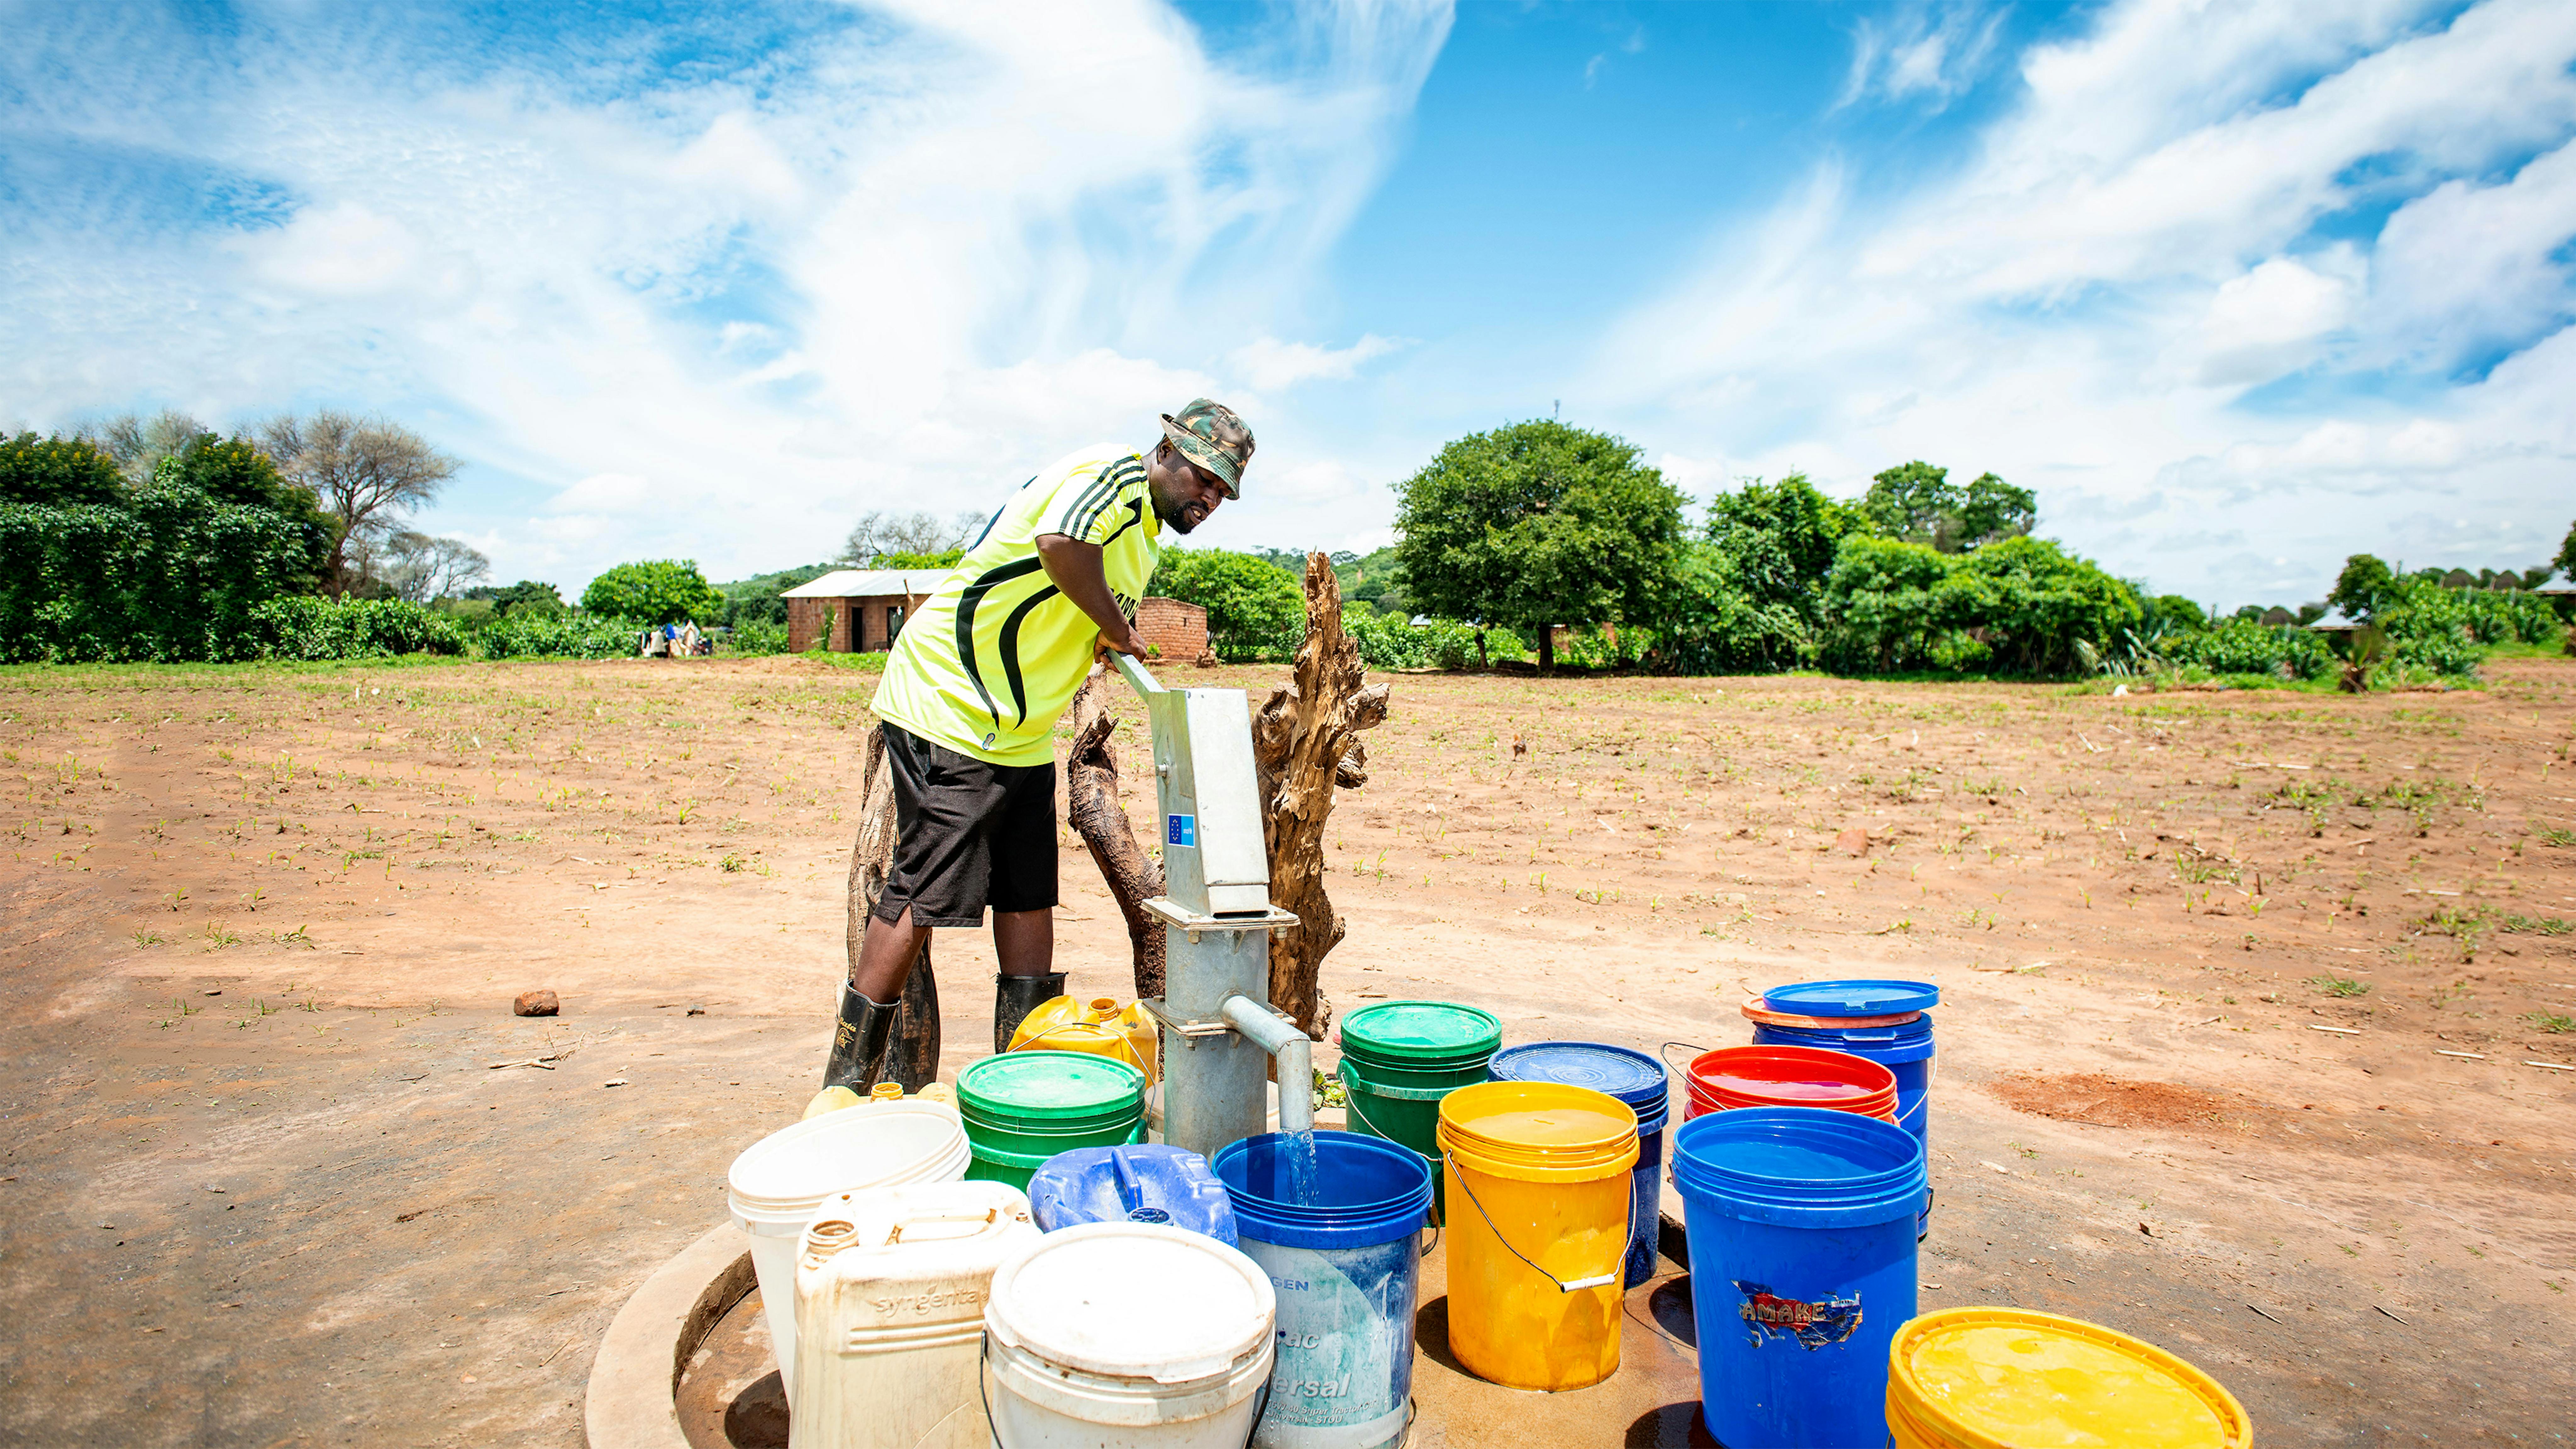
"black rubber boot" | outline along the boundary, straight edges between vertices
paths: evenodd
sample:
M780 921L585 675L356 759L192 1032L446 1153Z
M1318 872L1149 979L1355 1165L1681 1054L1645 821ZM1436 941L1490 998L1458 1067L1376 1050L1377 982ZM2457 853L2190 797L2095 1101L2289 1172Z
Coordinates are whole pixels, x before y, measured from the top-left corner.
M832 1047L824 1078L824 1087L843 1086L864 1097L880 1078L897 1005L877 1002L843 983Z
M1050 973L1035 976L996 975L997 993L994 1022L994 1052L999 1054L1008 1050L1011 1039L1027 1016L1040 1004L1064 994L1065 973Z

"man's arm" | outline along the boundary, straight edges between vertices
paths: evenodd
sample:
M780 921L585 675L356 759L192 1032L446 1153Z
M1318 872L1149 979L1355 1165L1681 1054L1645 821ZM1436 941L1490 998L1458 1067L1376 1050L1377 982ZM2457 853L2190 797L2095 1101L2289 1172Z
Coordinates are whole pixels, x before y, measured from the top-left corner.
M1139 657L1146 655L1146 646L1119 608L1106 580L1102 547L1057 532L1037 535L1035 544L1042 566L1056 588L1099 626L1101 642L1111 649Z

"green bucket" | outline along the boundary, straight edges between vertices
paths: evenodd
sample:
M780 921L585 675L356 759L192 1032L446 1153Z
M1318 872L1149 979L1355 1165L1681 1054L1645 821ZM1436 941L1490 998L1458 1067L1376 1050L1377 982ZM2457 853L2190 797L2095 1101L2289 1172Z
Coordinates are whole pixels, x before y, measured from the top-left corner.
M1139 1119L1124 1135L1065 1144L1052 1150L1018 1151L989 1146L975 1138L973 1128L968 1129L972 1157L964 1179L1007 1183L1026 1193L1035 1171L1059 1152L1071 1150L1076 1147L1137 1144L1146 1141L1145 1124Z
M968 1179L1003 1181L1025 1189L1032 1170L1052 1156L1075 1148L1115 1145L1142 1140L1145 1075L1131 1064L1083 1052L1024 1051L986 1058L965 1068L957 1082L958 1104L974 1159L967 1174Z
M1432 1164L1435 1186L1434 1223L1442 1220L1445 1203L1445 1175L1440 1170L1437 1131L1441 1101L1450 1091L1489 1080L1489 1061L1501 1043L1499 1019L1479 1009L1451 1003L1407 1001L1376 1004L1345 1016L1340 1027L1341 1068L1351 1130L1409 1147Z

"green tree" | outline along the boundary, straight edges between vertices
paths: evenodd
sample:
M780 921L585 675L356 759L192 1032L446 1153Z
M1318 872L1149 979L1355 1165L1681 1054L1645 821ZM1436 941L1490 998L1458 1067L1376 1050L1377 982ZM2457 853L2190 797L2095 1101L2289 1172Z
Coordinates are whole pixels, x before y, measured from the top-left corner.
M1657 652L1664 664L1679 673L1698 675L1781 669L1799 664L1810 648L1809 620L1791 602L1763 596L1737 573L1741 555L1716 541L1691 541L1684 545L1673 593L1656 624Z
M13 438L0 437L0 503L55 506L88 504L119 507L125 500L128 492L113 456L86 438L41 437L29 430Z
M1721 493L1712 501L1706 525L1706 537L1729 558L1727 571L1735 586L1760 604L1788 606L1810 625L1817 619L1823 583L1844 537L1872 532L1875 526L1861 510L1825 496L1802 474L1792 474L1771 485L1756 479L1735 493Z
M2327 602L2357 620L2366 620L2372 617L2395 592L2398 580L2386 563L2371 554L2348 556Z
M243 437L226 438L202 431L154 464L151 476L161 486L177 485L197 488L218 500L271 510L293 521L308 540L311 579L304 591L319 589L324 583L332 548L339 536L339 521L321 509L313 492L286 479L269 456L258 445Z
M2552 567L2572 580L2576 580L2576 524L2572 524L2552 562Z
M1227 660L1247 660L1280 646L1300 623L1304 608L1303 589L1298 577L1262 556L1222 549L1172 547L1163 551L1146 593L1198 605L1206 610L1212 649Z
M461 597L470 600L485 600L492 603L494 618L507 617L515 611L525 610L535 617L564 613L566 607L556 587L548 583L530 580L522 580L509 586L480 585L467 589Z
M1916 460L1879 472L1859 508L1881 532L1908 541L1929 544L1945 553L1961 553L2012 537L2027 535L2036 524L2036 494L2009 484L1989 471L1963 489L1947 483L1947 469Z
M581 607L590 613L658 624L713 617L723 605L723 598L704 578L693 560L656 560L617 565L592 580L582 596Z
M2186 596L2175 594L2147 597L2141 588L2134 590L2141 595L2145 616L2145 625L2148 630L2178 633L2196 633L2211 627L2207 612Z
M1947 469L1916 460L1878 472L1859 507L1881 533L1904 541L1937 545L1944 521L1956 515L1963 501L1961 492L1947 482Z
M1425 612L1538 633L1541 670L1554 667L1552 624L1652 623L1677 586L1684 498L1654 469L1638 463L1638 448L1615 436L1584 430L1550 419L1515 424L1455 440L1398 488L1397 553L1410 603Z
M2028 535L2036 524L2037 510L2035 493L2009 484L1989 471L1969 484L1957 516L1959 541L1965 548L1974 549L2012 537Z

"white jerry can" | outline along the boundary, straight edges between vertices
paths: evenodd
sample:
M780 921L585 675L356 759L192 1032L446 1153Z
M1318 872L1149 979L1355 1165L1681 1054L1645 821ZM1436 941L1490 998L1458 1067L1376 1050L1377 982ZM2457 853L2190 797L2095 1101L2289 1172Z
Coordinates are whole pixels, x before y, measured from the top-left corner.
M995 1265L1039 1236L1024 1193L1007 1183L955 1181L861 1190L826 1200L804 1236L795 1276L797 1394L791 1415L791 1449L986 1449L991 1439L979 1390L984 1310Z

